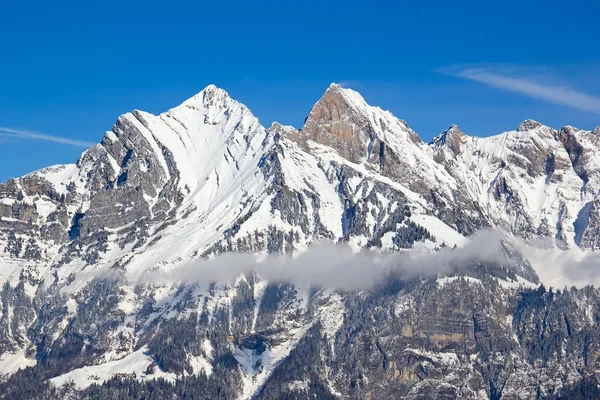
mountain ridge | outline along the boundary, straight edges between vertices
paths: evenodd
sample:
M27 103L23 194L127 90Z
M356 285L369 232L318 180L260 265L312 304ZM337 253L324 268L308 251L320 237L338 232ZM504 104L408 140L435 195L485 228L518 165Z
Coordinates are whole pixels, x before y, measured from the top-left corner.
M427 145L405 123L388 112L368 105L357 92L331 84L309 113L304 127L300 131L274 123L266 130L245 106L232 99L227 92L212 85L177 106L157 116L136 110L119 117L112 130L105 134L100 144L84 152L75 165L56 166L29 174L20 179L26 182L37 179L32 195L41 195L34 189L48 185L44 207L49 210L54 197L65 195L66 199L53 212L38 213L26 202L18 208L26 209L24 218L12 218L6 208L2 217L5 225L33 222L33 213L41 220L50 217L52 224L46 227L46 236L61 244L56 221L64 225L63 239L67 232L88 234L91 229L116 229L135 220L146 220L125 241L137 241L137 247L153 235L148 229L166 229L182 215L218 214L215 208L233 192L246 199L247 206L228 217L224 227L231 234L236 222L250 217L273 189L269 185L290 179L303 164L312 163L313 178L322 182L321 188L329 187L333 172L344 166L358 176L365 172L401 184L395 187L413 199L419 214L433 216L456 231L459 236L469 235L482 227L497 226L522 236L554 237L559 247L595 247L595 221L596 170L582 166L594 162L594 156L578 142L594 133L567 128L557 131L531 120L524 121L517 130L486 138L467 136L454 125ZM544 184L539 183L537 197L550 199L540 206L525 205L528 187L545 174ZM325 204L338 204L335 209L320 213L316 227L333 213L344 219L334 185ZM345 237L338 222L329 221L329 229L312 228L335 241ZM16 179L2 185L5 194L12 187L11 195L2 202L13 204L19 196ZM314 189L297 180L295 189L316 196ZM211 234L210 246L197 249L201 254L223 241ZM591 195L577 200L576 187L582 180L582 192L590 190ZM274 165L278 169L275 180L264 171ZM297 154L295 161L285 160L285 152ZM304 226L304 249L311 239ZM488 171L486 176L474 177L471 171ZM294 205L308 211L311 207L305 202ZM365 239L373 235L362 228ZM262 215L270 214L263 206Z
M543 242L548 248L595 250L600 232L600 161L595 154L597 133L567 127L557 130L527 119L515 130L484 139L466 135L454 125L426 145L406 122L379 108L368 105L358 93L333 83L313 106L301 130L275 123L265 129L247 107L213 85L159 116L136 110L119 117L100 143L85 151L75 164L48 167L0 185L0 373L7 373L5 392L10 394L28 380L36 382L51 399L59 389L76 398L87 390L111 390L123 380L134 385L191 382L206 388L205 399L224 392L228 398L267 398L271 396L377 398L426 395L471 398L526 398L540 391L548 395L586 382L597 361L580 357L600 346L594 317L600 313L594 290L547 294L529 260L523 256L515 242ZM246 253L260 259L272 254L298 256L320 242L344 244L360 255L365 250L406 253L408 257L463 249L481 230L492 228L504 232L498 260L463 259L450 269L416 278L391 275L378 286L357 292L316 286L308 282L270 282L255 271L240 273L231 283L173 282L147 278L192 266L202 273L202 261L231 253ZM558 358L559 346L568 346L568 364ZM538 341L554 351L539 353ZM55 388L73 379L74 387ZM311 373L301 373L303 364Z

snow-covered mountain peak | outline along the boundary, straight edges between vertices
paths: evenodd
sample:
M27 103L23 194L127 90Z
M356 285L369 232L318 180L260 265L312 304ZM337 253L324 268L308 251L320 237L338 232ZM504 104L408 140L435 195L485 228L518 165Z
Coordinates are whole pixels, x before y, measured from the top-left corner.
M157 190L167 183L189 193L206 186L209 181L226 171L219 171L221 167L228 169L226 175L233 179L234 172L245 166L255 165L264 145L268 146L271 141L267 140L267 132L246 106L232 99L226 91L211 84L204 89L181 104L159 115L154 115L143 111L135 110L120 117L111 131L106 133L102 141L102 145L112 157L114 169L129 181L131 177L148 172L152 168ZM221 185L225 176L220 175Z
M560 131L569 134L573 134L577 133L581 131L579 128L569 125L565 125L567 126L563 126Z
M296 140L301 133L298 129L290 125L283 125L275 121L271 125L266 131L271 135L278 135Z
M365 109L371 107L371 106L367 104L361 94L349 88L345 88L340 85L336 83L332 83L327 89L323 97L328 96L337 95L343 97L346 102L351 106Z
M369 126L367 117L364 112L366 104L360 95L356 96L348 89L344 89L333 83L315 104L307 116L302 133L315 142L326 145L333 148L343 157L355 163L360 163L364 161L368 154L367 148L370 140L377 135Z
M340 84L333 82L328 86L329 87L325 90L334 90L332 91L339 90L343 90L343 88Z
M517 130L519 132L524 132L538 128L543 126L543 124L531 119L527 119L520 124Z
M519 126L516 131L509 132L507 133L512 139L517 141L542 142L546 143L543 147L549 146L553 147L558 137L558 131L551 127L545 125L533 120L529 119L522 122Z
M384 110L377 106L370 105L359 92L349 88L346 88L336 83L332 83L327 89L321 99L313 106L313 110L322 101L328 101L335 97L338 102L343 102L345 106L360 114L383 116L384 115L386 119L391 119L396 120L402 124L406 129L410 129L405 121L394 116L390 111Z
M452 124L446 131L446 132L451 133L462 133L462 132L456 124Z
M458 127L457 125L453 124L446 130L436 137L431 140L430 145L436 148L440 148L444 146L448 146L455 154L459 153L461 150L461 146L465 141L467 137Z
M206 107L212 105L217 105L225 103L229 100L233 101L227 92L223 89L219 88L213 84L210 84L201 91L195 95L191 97L182 103L181 106L199 106Z
M315 104L306 119L302 132L304 137L318 143L331 147L347 160L359 164L369 160L375 154L374 150L375 141L387 143L397 142L397 144L408 142L413 144L422 143L421 139L408 126L405 122L395 117L388 111L384 111L380 108L369 105L359 93L336 84L332 84Z

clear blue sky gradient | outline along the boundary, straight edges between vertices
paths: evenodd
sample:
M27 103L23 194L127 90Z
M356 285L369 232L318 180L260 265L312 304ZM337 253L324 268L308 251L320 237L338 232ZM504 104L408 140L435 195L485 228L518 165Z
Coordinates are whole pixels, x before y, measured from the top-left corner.
M529 117L558 128L567 124L590 129L600 124L600 115L493 88L480 83L437 72L439 68L460 64L501 64L552 71L552 79L593 96L600 96L600 32L597 18L600 13L598 2L539 2L424 1L370 2L245 2L235 0L219 2L182 2L114 1L4 2L0 15L0 127L17 128L97 143L119 115L136 108L158 114L176 105L212 83L227 90L231 96L247 105L266 127L275 121L300 127L310 108L331 82L346 82L370 103L391 111L428 140L453 123L469 134L485 136L516 128L521 121ZM75 162L83 148L49 142L0 136L0 181L52 164Z

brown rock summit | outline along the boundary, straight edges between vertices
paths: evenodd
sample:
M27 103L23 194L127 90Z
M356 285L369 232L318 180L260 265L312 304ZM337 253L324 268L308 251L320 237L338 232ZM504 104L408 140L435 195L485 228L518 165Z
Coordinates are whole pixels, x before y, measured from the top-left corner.
M359 111L360 106L350 93L337 84L331 84L322 97L312 108L305 122L302 132L314 141L332 147L343 157L354 163L360 163L368 157L369 151L369 144L377 135L372 129L366 116Z

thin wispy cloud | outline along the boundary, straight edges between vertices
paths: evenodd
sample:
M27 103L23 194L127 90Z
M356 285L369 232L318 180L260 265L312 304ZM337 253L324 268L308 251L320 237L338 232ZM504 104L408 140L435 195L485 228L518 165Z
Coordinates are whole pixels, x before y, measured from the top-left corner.
M485 84L489 86L503 90L517 93L555 104L563 105L580 110L596 114L600 114L600 97L595 96L579 91L567 86L548 84L537 81L535 77L527 76L517 76L507 73L506 69L483 68L473 67L450 67L437 70L439 72Z
M17 138L33 140L39 140L46 141L80 147L87 148L91 147L96 144L94 143L76 139L66 138L58 136L44 134L30 131L26 130L3 127L0 127L0 136Z

